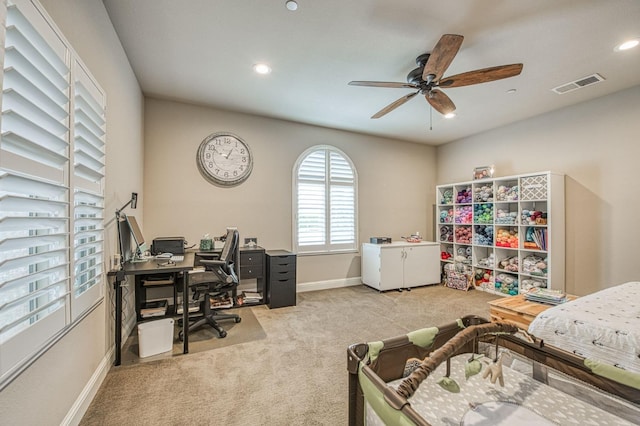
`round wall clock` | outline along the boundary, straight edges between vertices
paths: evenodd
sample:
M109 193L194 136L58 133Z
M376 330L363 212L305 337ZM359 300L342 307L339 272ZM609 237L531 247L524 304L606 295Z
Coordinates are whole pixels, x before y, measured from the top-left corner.
M253 165L253 159L251 151L246 142L239 137L233 134L225 132L218 132L210 135L201 142L197 154L197 161L198 167L202 175L212 183L224 186L233 186L241 183L247 179L251 173Z

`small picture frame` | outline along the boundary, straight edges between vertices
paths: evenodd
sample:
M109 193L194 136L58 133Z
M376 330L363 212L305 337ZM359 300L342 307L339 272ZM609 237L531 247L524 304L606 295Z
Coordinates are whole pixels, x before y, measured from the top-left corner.
M489 178L493 177L494 173L494 166L481 166L483 167L478 167L474 168L473 175L473 179L476 180Z
M244 238L244 246L247 247L257 247L257 243L258 239L255 237L246 237L248 238Z

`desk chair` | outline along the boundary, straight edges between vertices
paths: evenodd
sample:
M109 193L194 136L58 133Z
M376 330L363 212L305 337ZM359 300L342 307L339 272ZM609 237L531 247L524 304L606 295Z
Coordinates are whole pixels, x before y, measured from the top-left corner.
M242 319L236 314L225 314L211 307L210 298L220 295L231 293L231 300L235 303L238 278L236 271L239 249L239 232L235 229L229 229L226 236L226 240L219 259L211 260L201 259L200 263L206 267L204 272L191 275L189 286L194 291L192 299L197 300L204 296L202 311L203 315L188 325L188 333L204 325L208 324L218 332L220 338L226 337L227 333L217 322L221 320L232 319L238 324ZM182 340L182 331L179 336Z

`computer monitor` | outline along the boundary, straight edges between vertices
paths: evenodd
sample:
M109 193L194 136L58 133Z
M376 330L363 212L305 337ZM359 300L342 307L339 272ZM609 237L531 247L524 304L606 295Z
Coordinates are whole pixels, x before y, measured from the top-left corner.
M141 259L143 254L147 249L146 243L140 227L137 222L136 218L131 215L123 215L127 224L129 228L130 234L133 238L136 245L136 249L134 253L129 254L130 258L125 260L132 260ZM124 251L123 254L124 257Z

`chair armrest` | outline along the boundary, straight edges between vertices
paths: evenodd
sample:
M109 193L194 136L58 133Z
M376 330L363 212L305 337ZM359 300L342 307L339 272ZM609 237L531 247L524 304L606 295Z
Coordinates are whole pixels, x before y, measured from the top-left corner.
M201 262L200 263L206 266L208 265L213 266L218 266L225 265L225 262L221 260L207 260L203 259L199 261Z

